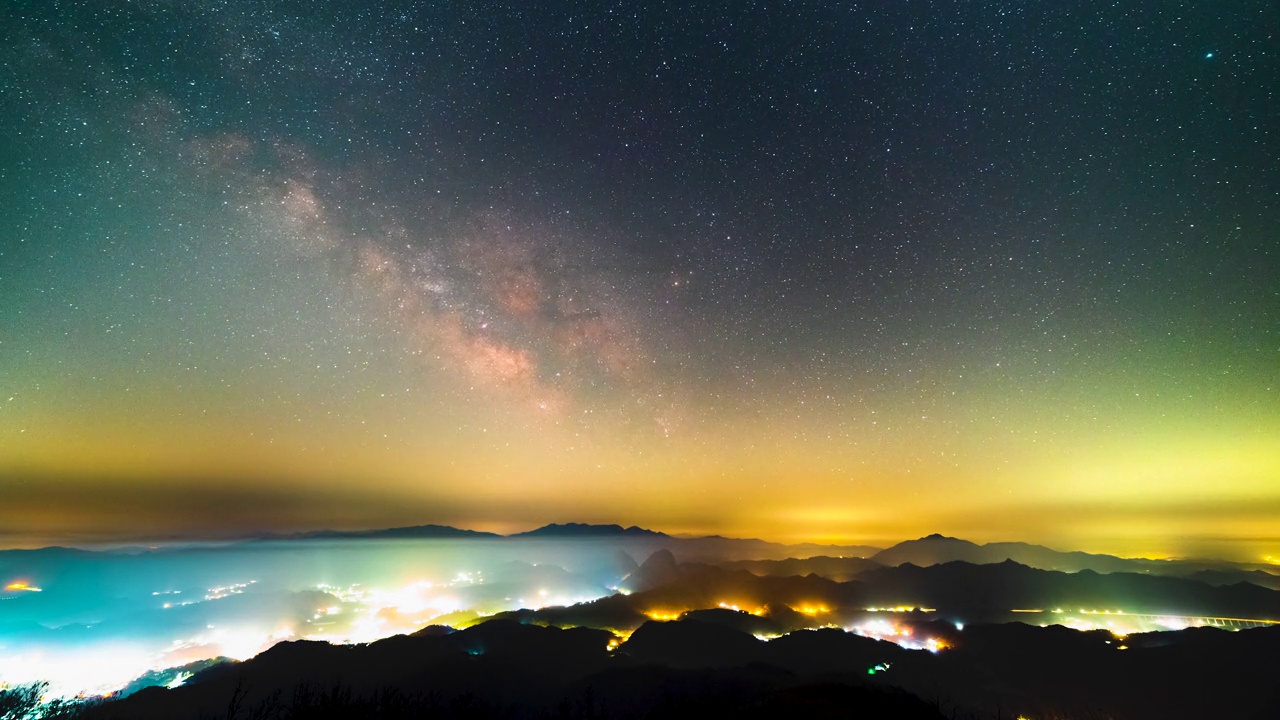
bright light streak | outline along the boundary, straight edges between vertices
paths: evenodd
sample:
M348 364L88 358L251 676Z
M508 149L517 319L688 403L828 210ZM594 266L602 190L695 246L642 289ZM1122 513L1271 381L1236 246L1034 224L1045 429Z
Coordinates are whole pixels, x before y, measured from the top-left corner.
M5 586L5 591L20 592L42 592L42 588L36 587L31 585L25 581L14 581Z
M900 605L889 607L869 607L864 609L869 612L879 612L906 613L918 611L922 612L936 612L936 608L925 607L921 606Z

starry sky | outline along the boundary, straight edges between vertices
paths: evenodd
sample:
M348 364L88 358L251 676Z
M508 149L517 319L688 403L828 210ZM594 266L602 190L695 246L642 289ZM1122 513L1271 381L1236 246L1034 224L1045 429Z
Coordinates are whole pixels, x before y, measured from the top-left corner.
M6 2L0 21L0 492L0 545L106 542L433 523L507 532L570 519L793 541L887 543L932 532L1157 557L1212 553L1245 559L1280 554L1280 9L1269 1L1026 4L1003 2L300 2Z

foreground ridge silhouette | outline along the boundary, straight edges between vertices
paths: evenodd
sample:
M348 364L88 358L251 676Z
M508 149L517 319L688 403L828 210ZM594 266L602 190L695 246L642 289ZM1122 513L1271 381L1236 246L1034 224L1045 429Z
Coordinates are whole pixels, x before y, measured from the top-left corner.
M256 718L658 718L891 717L928 720L945 717L929 703L866 675L866 663L901 656L896 646L843 634L845 643L815 665L806 648L769 645L726 627L694 620L643 625L628 642L611 652L612 632L585 628L560 629L498 619L457 631L433 625L411 636L398 636L366 645L338 646L312 641L284 642L246 662L221 664L194 675L182 688L149 688L120 700L82 708L78 718Z
M868 717L973 720L1001 717L1193 720L1221 717L1276 720L1280 715L1280 625L1267 625L1280 609L1280 592L1248 583L1213 585L1189 578L1133 573L1061 572L1031 568L1009 560L988 564L954 561L923 567L907 563L895 567L855 558L768 561L680 562L671 551L659 548L638 565L626 552L608 557L622 577L620 593L575 605L508 611L486 620L456 620L461 629L439 625L365 644L341 645L302 640L281 643L245 662L203 662L182 668L193 675L180 687L165 690L175 671L149 673L112 701L60 705L47 720L377 718L497 718ZM1227 626L1122 635L1105 630L1084 632L1052 624L1060 611L1009 609L1043 607L1053 598L1099 608L1106 599L1122 599L1129 618L1179 607L1244 618ZM868 619L910 636L914 649L857 634ZM40 692L0 690L0 719L8 698L28 702ZM853 575L849 580L781 573L801 569ZM537 571L556 583L568 577L559 567L541 566ZM891 607L907 597L930 607ZM261 603L266 596L236 595L243 603ZM1007 621L1016 616L1045 626Z
M196 674L182 688L148 688L122 699L81 708L71 716L81 720L245 718L705 718L978 718L1018 716L1060 718L1275 718L1280 698L1273 681L1279 671L1280 627L1231 632L1208 628L1128 636L1128 651L1118 651L1110 633L1010 624L967 627L957 648L935 655L833 629L796 631L766 642L723 622L733 611L713 611L690 619L643 623L625 642L605 629L547 627L498 618L458 631L438 626L364 645L341 646L312 641L283 642L249 661L221 663Z

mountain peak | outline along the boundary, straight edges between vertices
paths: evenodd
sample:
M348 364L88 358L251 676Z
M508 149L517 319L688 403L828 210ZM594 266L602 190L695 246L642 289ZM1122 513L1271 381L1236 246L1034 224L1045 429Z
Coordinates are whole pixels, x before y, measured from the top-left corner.
M661 548L650 555L635 572L624 578L622 585L628 592L638 592L661 586L671 582L680 574L679 566L672 552L665 548Z
M617 524L599 525L579 523L552 523L536 529L516 534L510 537L605 537L612 536L666 538L665 534L636 526L624 527Z

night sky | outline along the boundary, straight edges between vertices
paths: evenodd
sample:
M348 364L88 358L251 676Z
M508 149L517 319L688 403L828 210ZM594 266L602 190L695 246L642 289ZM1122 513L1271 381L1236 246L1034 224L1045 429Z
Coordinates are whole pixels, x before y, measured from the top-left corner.
M885 543L933 532L1126 554L1280 556L1280 8L1268 1L1088 3L912 2L42 2L6 2L0 24L0 545L95 542L432 523L511 532L553 521L610 522L780 540Z

